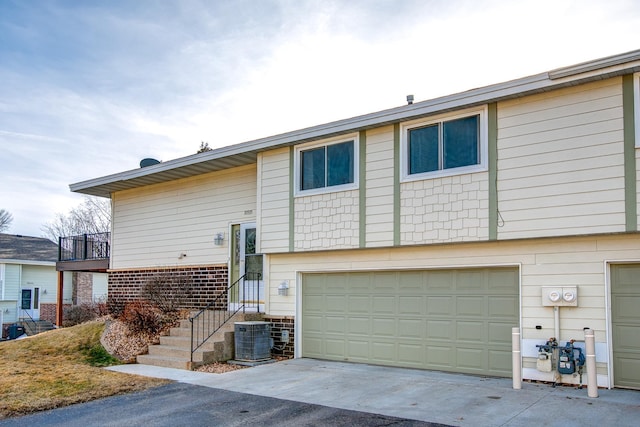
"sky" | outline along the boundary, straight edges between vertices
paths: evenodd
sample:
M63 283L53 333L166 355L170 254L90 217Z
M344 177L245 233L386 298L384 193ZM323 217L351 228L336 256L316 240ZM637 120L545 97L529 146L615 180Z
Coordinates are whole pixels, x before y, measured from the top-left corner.
M165 161L197 153L202 141L215 148L404 105L408 94L413 94L417 102L519 78L586 61L639 49L640 5L634 0L221 0L0 0L0 207L14 215L8 233L44 237L43 225L82 203L84 196L69 191L69 184L137 168L141 159L149 157Z

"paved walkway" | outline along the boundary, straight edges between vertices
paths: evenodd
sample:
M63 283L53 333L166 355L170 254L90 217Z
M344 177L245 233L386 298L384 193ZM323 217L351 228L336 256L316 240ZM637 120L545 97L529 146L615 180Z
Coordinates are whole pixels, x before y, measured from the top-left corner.
M107 369L139 375L171 379L180 382L237 392L397 417L458 426L529 426L533 425L556 426L637 426L640 419L640 391L599 389L599 398L588 398L586 388L558 387L542 384L524 383L521 390L512 390L512 379L487 378L438 372L306 359L296 359L220 374L211 374L133 364L116 366Z

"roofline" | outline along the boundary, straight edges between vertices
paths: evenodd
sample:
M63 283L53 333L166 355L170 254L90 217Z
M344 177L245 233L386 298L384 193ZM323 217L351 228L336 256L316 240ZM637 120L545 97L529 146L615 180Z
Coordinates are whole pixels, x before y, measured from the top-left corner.
M28 265L47 266L51 266L55 267L56 265L56 261L45 261L29 260L7 259L0 259L0 263L5 264L17 264Z
M362 130L448 111L517 97L592 81L640 71L640 49L534 75L398 107L318 125L215 149L149 166L70 184L70 191L89 194L108 198L114 192L201 174L222 169L255 163L257 153L267 150L288 146L350 132Z

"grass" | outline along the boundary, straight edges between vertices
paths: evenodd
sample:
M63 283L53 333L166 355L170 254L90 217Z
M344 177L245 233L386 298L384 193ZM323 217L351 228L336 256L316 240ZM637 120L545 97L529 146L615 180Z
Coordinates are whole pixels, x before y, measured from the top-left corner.
M142 390L168 383L168 381L113 372L100 368L120 363L108 354L100 344L100 337L104 329L104 322L89 322L77 326L55 330L21 340L0 342L0 419L93 400L109 396Z

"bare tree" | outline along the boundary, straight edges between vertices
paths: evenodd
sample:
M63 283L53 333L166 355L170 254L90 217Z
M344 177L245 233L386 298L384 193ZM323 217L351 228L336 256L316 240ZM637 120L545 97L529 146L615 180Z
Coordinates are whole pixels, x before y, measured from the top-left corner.
M4 209L0 209L0 232L3 232L7 230L10 226L13 220L13 218L12 214Z
M57 243L59 236L72 236L76 235L101 233L110 231L111 215L111 205L109 199L86 196L83 202L78 206L72 209L66 214L57 213L55 219L51 222L45 224L40 228L44 232L44 236Z
M213 150L212 149L209 145L208 142L201 141L200 147L198 151L195 153L197 154L209 151Z

